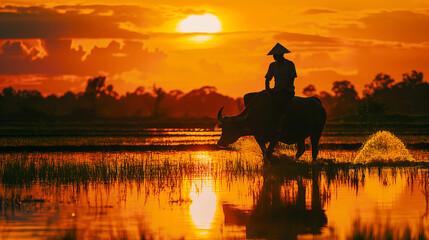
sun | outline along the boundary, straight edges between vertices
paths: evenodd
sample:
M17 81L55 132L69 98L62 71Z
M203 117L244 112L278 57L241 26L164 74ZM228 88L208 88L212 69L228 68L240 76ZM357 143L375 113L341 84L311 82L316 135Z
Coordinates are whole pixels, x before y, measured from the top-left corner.
M222 30L222 26L221 22L218 17L212 14L207 13L203 15L190 15L186 18L180 21L177 26L176 31L184 33L216 33L221 31Z

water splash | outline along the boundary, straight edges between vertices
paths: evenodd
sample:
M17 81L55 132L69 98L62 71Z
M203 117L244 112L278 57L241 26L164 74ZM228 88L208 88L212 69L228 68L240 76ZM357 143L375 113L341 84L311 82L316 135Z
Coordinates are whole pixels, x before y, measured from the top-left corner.
M378 132L369 137L363 146L354 160L355 163L367 163L377 161L415 161L414 157L409 153L404 144L401 140L388 131L378 131Z
M260 156L261 152L260 148L257 143L253 138L254 137L243 137L234 143L230 145L230 148L235 151L245 153L250 153L258 155L259 154Z

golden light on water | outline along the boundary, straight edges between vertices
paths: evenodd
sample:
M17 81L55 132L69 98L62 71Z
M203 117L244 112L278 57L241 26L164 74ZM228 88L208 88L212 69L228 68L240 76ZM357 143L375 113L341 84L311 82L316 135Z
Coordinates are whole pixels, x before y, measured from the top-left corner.
M196 152L195 156L194 154L195 160L196 160L200 163L208 163L212 162L211 156L210 156L208 151L203 151L199 152Z
M176 239L256 239L271 238L284 239L285 230L296 229L296 238L329 238L335 229L335 238L346 239L354 232L354 221L359 218L365 226L383 226L386 218L394 229L409 224L414 235L420 223L427 229L429 174L427 168L410 167L379 167L352 165L349 169L335 170L335 163L323 167L334 167L332 172L305 170L306 163L281 163L276 166L264 166L260 149L253 137L243 137L227 150L183 150L155 151L34 153L0 154L2 176L13 176L1 179L0 196L6 216L11 216L12 221L0 218L0 223L8 239L30 239L37 232L42 234L31 239L48 238L64 238L69 232L56 233L60 229L70 228L83 238ZM67 146L80 144L104 145L160 145L173 149L175 145L215 144L219 137L217 132L197 131L193 133L166 129L149 131L144 137L46 137L35 139L5 138L0 142L5 146L29 145L56 146ZM385 131L370 137L362 151L321 150L330 158L340 162L351 162L359 152L368 161L380 159L399 161L409 153L400 139ZM279 161L288 160L296 151L293 147L279 146ZM338 137L338 143L361 142L362 138ZM33 221L35 213L52 222ZM34 172L23 179L13 177L24 172ZM313 236L301 230L310 228L319 231ZM403 142L418 141L426 137L408 139L401 135ZM289 214L289 209L297 209L301 214L297 219L295 214ZM49 181L59 181L58 188L46 185ZM23 180L30 185L24 192L21 185ZM326 212L327 225L319 223ZM308 216L311 222L301 222L301 216ZM307 159L311 159L311 151L307 151ZM427 160L427 150L421 152ZM46 169L51 169L51 175L46 175ZM55 180L50 176L61 176Z
M211 179L208 181L203 181L200 188L195 185L192 186L190 194L190 198L192 201L190 208L190 213L192 221L197 229L202 230L198 233L201 235L206 235L211 228L212 224L214 220L217 208L217 196L213 188Z
M200 181L193 183L190 190L190 198L192 201L189 211L192 221L198 231L198 235L207 235L209 230L212 228L212 224L215 218L217 207L217 195L215 192L213 185L213 181L210 176L208 179ZM210 164L212 161L211 157L207 151L198 152L193 156L196 161L201 164Z
M384 208L388 207L392 207L393 204L397 202L399 197L403 192L407 185L407 180L404 176L399 174L392 178L392 173L388 174L386 173L381 176L377 177L376 176L370 177L365 178L365 184L363 192L368 198L374 201L378 205Z

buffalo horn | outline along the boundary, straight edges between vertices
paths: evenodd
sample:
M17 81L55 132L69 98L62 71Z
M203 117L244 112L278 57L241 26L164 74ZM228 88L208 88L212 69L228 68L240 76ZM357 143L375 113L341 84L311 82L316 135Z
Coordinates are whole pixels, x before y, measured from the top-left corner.
M217 117L220 122L222 122L224 118L223 119L222 112L222 111L224 107L222 107L219 111Z

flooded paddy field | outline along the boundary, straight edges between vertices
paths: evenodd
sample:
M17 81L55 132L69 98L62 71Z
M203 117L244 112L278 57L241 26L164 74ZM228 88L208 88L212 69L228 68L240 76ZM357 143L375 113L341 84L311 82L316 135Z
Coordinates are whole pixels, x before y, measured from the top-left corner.
M307 150L298 162L294 160L295 146L280 145L276 150L274 165L264 165L259 148L252 137L244 137L226 150L215 146L221 132L206 128L192 129L187 128L147 129L133 127L122 129L106 127L64 128L20 128L4 129L0 135L0 239L244 239L343 239L360 237L364 238L416 238L429 236L428 210L429 194L429 129L423 125L415 128L388 128L393 135L386 134L376 139L372 134L376 131L358 131L352 127L328 127L321 139L320 162L311 164L311 153ZM359 160L360 152L365 160Z

